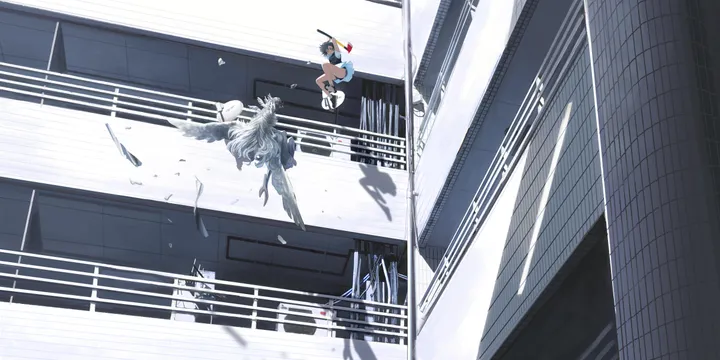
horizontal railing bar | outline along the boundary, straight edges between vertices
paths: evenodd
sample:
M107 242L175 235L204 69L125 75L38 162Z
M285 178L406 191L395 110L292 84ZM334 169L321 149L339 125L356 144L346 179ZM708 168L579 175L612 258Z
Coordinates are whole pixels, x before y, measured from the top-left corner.
M32 281L44 282L58 285L71 286L95 290L106 291L144 296L159 298L177 301L222 306L241 309L255 310L274 313L292 315L316 319L350 323L362 325L373 326L383 325L382 327L397 329L404 329L405 327L396 325L341 318L340 317L332 318L324 317L320 315L308 314L257 306L240 304L197 298L184 298L173 295L169 295L144 291L118 288L107 286L79 283L70 281L52 279L0 272L0 277ZM192 292L204 292L203 289L192 288Z
M158 108L155 108L151 106L110 99L87 94L82 94L69 91L31 84L28 84L0 78L0 82L38 89L44 91L57 92L62 94L113 103L120 105L126 105L134 107L166 113L179 116L185 116L189 118L200 119L211 121L215 121L214 118L191 114L187 114L183 112ZM389 154L395 156L404 156L404 153L353 144L341 145L351 148L357 148L382 153ZM314 133L323 133L329 136L336 136L338 135L320 130L308 129L297 126L295 128ZM316 139L324 141L316 137L290 133L289 135L298 138L304 138L304 137ZM358 137L346 136L348 139L360 141L367 141ZM277 125L291 127L291 124L279 124ZM328 148L334 151L343 151L332 148ZM311 145L321 146L322 145L310 144ZM388 145L380 143L384 146ZM349 154L353 154L351 151Z
M158 276L173 279L189 280L197 282L199 278L191 276L144 269L115 265L106 264L95 262L65 258L61 258L45 255L4 249L0 249L0 253L18 256L43 259L90 266L129 272L139 273ZM400 309L405 309L407 306L389 304L330 295L319 294L294 290L283 289L257 285L213 279L204 279L202 282L210 284L240 287L297 295L324 298L324 299L346 301L360 304ZM0 261L0 264L7 264L10 266L17 266L20 264Z
M544 62L551 69L546 73L539 73L536 79L540 78L543 83L551 85L540 88L533 83L528 94L533 93L527 106L528 95L514 118L511 126L512 130L506 135L474 197L454 235L444 255L447 260L447 266L439 269L433 277L427 291L421 300L421 310L426 312L433 308L438 298L447 285L447 279L454 273L480 228L484 223L493 205L509 178L501 178L502 169L508 164L507 173L513 171L539 122L545 114L545 107L533 114L540 102L541 94L548 93L545 101L549 104L558 93L560 81L567 72L571 61L577 54L585 39L580 30L584 20L582 13L566 17L567 25L562 25L566 29L564 33L556 35L556 41L560 38L559 52L547 57ZM531 129L521 138L520 136L529 122ZM513 154L508 163L503 150ZM545 75L549 75L548 79L541 79ZM575 21L570 21L576 17Z
M188 102L201 103L214 106L215 102L168 93L156 91L120 84L98 80L67 74L44 70L12 64L4 62L0 62L0 66L4 66L30 72L40 73L45 75L54 76L93 83L106 86L134 91L178 99Z
M22 268L88 277L108 280L128 282L136 284L149 285L174 289L175 290L193 291L219 295L239 297L242 298L281 302L326 310L339 310L368 315L377 315L403 319L407 317L406 315L393 314L386 315L385 312L374 311L363 309L338 306L333 306L297 300L259 295L257 296L240 292L236 292L207 288L200 290L193 287L172 284L140 279L126 278L117 276L102 274L96 274L73 270L62 269L22 263L15 263L0 261L0 266L5 266L13 268ZM195 282L202 282L200 278L196 278Z
M149 285L177 290L193 291L219 295L239 297L242 298L281 302L326 310L339 310L368 315L375 315L386 316L401 319L407 318L407 315L393 314L386 315L386 312L368 310L364 309L322 304L290 299L260 295L256 296L251 294L207 288L200 290L194 287L158 282L150 280L136 279L103 274L97 274L73 270L63 269L23 263L17 263L0 261L0 266L5 266L13 268L21 268L52 272L64 274L109 280L128 282L136 284ZM203 283L200 278L196 278L195 282Z
M210 122L216 122L216 118L184 112L166 109L140 104L107 98L44 86L26 83L0 78L0 82L6 83L14 85L73 96L101 101L113 104L122 105L164 113L186 118L203 120ZM320 130L282 123L278 123L278 126L296 129L338 137L342 137L347 139L379 144L380 145L404 149L404 146L392 145L386 142L365 139L358 137L354 137L350 135L338 134L324 130ZM405 153L395 152L369 147L363 147L359 145L345 145L352 147L387 153L403 157ZM122 93L108 92L107 93L119 99L125 97ZM200 108L181 106L182 108L191 110ZM240 116L239 117L246 120L250 120L250 117ZM377 137L386 138L384 134L378 134ZM357 129L347 128L349 132ZM0 74L6 74L6 72L0 71ZM215 110L210 112L217 113ZM293 136L296 134L288 134Z
M309 128L296 125L289 124L281 122L278 122L277 125L279 127L291 129L296 130L302 130L334 137L342 138L352 140L356 140L369 143L377 144L381 146L387 147L391 147L399 149L406 149L405 145L393 144L395 140L387 139L387 141L377 140L373 140L365 138L337 133L332 132L328 130L317 130L313 128ZM251 119L250 117L240 116L244 121ZM376 136L381 138L385 135L378 135ZM374 151L376 148L370 148ZM387 142L392 140L393 142Z
M121 113L125 113L159 120L167 121L168 117L136 111L119 107L106 106L87 102L63 98L51 95L26 91L0 86L0 91L5 91L39 98L66 102L88 107ZM335 152L353 155L363 157L404 164L404 161L375 155L343 150L307 143L302 145L316 148L329 150ZM377 151L375 148L371 151ZM176 119L179 120L186 120L184 119Z
M141 92L178 99L189 102L200 103L214 106L216 102L177 95L108 82L66 74L43 70L1 62L0 67L5 66L25 71L66 78L98 84L115 88ZM359 129L302 118L287 115L277 114L278 119L301 122L335 129L355 132L360 134L376 136L404 142L405 138L391 135L381 134ZM175 104L167 102L161 102L166 105L181 107L186 109L213 112L217 113L217 111L208 110L203 108L189 107L179 104ZM133 96L134 99L150 102L159 102L161 101L149 98L144 98L137 96ZM51 80L38 77L34 80L42 82L48 82L53 80ZM123 95L121 91L119 94L112 93L115 96L121 97L133 95ZM245 108L244 110L250 112L256 112L251 108ZM91 91L92 88L85 88ZM69 86L69 84L63 86Z
M142 109L150 110L175 115L187 118L199 119L214 122L217 120L212 117L194 114L185 112L166 109L119 100L122 96L118 93L112 93L119 98L115 100L112 98L105 98L93 95L79 93L67 90L58 89L51 87L25 83L0 78L0 82L7 83L24 87L39 89L45 91L54 92L66 95L96 100L119 105L126 105Z
M65 299L82 301L90 303L101 303L117 305L141 307L145 308L168 311L169 312L198 314L216 316L254 320L297 325L325 329L330 329L343 330L355 332L362 332L372 334L385 335L395 337L404 337L408 336L404 332L397 333L359 328L348 327L333 325L321 325L310 323L288 320L282 320L270 318L222 312L210 311L195 309L180 308L151 304L145 304L128 301L89 297L33 290L5 287L0 286L0 291L11 293L16 293ZM377 327L384 327L385 323L383 326L374 326ZM183 301L187 303L193 301Z
M157 103L166 106L171 106L193 111L200 111L213 114L217 114L218 110L212 110L200 107L186 105L190 102L184 104L178 103L174 103L156 99L150 99L135 95L90 87L77 84L36 77L22 74L4 71L0 70L0 75L4 75L45 83L82 90L95 92L108 95L112 97L119 97Z
M353 128L348 127L340 125L325 123L321 122L287 115L277 114L277 118L281 120L287 120L300 122L304 122L310 124L329 127L334 129L350 131L355 132L361 134L379 137L405 142L405 138L390 135L382 134L364 130ZM256 112L256 110L249 108L243 109L250 112Z

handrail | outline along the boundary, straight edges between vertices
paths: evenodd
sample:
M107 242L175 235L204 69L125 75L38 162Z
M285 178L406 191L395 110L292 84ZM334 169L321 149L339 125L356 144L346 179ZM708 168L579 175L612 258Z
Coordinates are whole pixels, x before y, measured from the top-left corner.
M22 288L22 282L12 288L0 286L0 292L87 302L89 311L98 311L95 304L117 305L137 308L167 311L168 315L172 313L181 313L251 320L251 328L257 328L258 322L307 326L330 331L339 330L379 335L378 339L386 338L395 339L399 342L408 335L405 323L407 310L406 306L263 286L122 266L12 250L0 249L0 254L22 256L23 262L0 261L0 267L10 271L0 271L0 277L30 282L57 285L87 290L89 295L68 294L55 291ZM101 279L153 286L161 289L171 289L173 294L105 285L100 284ZM130 274L150 275L169 281L165 282L140 279L127 276L103 274L107 269ZM325 311L314 313L307 313L278 309L279 303ZM56 279L52 274L74 275L92 280L87 282ZM136 300L123 300L100 295L98 291L135 296ZM31 265L32 259L48 260L64 264L56 266ZM278 315L289 315L306 319L323 320L307 322L287 320ZM87 266L90 271L70 270L62 267L70 264ZM15 269L33 270L47 275L25 275ZM245 300L245 304L220 300L220 296L237 300ZM257 316L258 311L277 315L278 317ZM192 304L198 308L177 307L178 303ZM234 290L216 290L213 285L221 285ZM139 297L156 299L152 303L139 301ZM261 295L260 292L276 293L286 297ZM167 300L169 305L158 305L157 300ZM207 310L200 309L197 304L207 305ZM314 299L309 301L298 300L298 298ZM217 311L214 306L221 307L223 311ZM207 294L219 298L206 298ZM188 293L196 294L189 298Z
M417 146L420 153L423 148L436 119L436 112L442 99L441 95L444 91L444 86L452 74L452 70L448 71L452 62L456 60L460 53L456 54L456 49L461 42L460 35L468 20L472 18L471 14L474 10L475 6L471 4L474 0L463 0L464 4L455 27L450 43L439 72L425 111L426 116L422 120L418 134L418 141Z
M551 102L560 89L561 81L569 70L572 61L579 52L586 40L584 23L585 19L580 1L576 3L567 14L553 42L510 127L493 159L460 223L453 236L427 289L420 302L420 311L427 317L447 285L447 281L454 273L494 205L508 179L528 145L545 112L544 104Z
M0 90L30 97L77 105L89 108L108 111L113 117L122 114L162 121L170 117L206 123L216 121L217 110L214 110L215 102L83 77L0 62L0 81L4 86L0 86ZM325 150L329 152L379 160L389 163L405 165L405 138L381 134L354 128L286 115L278 114L278 127L289 130L288 135L296 138L303 147ZM255 111L248 107L239 118L248 121ZM165 98L164 100L140 96L144 94ZM318 145L318 141L326 142L332 146ZM195 105L213 106L213 110ZM307 134L298 134L297 129ZM71 80L80 83L73 83L64 80ZM108 89L98 88L105 85ZM346 144L339 141L345 140ZM307 139L312 141L301 141Z

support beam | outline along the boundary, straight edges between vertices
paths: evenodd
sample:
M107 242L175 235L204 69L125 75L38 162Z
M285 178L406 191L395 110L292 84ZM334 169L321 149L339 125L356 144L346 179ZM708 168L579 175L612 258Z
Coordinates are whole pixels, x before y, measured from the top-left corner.
M407 222L408 226L407 235L407 273L408 281L407 292L408 326L407 360L416 360L415 340L416 336L416 313L417 309L416 292L415 260L417 245L416 213L415 204L416 197L414 184L415 178L415 152L414 129L413 94L413 68L412 53L411 18L410 0L402 0L402 7L403 28L405 39L404 49L406 62L405 71L405 83L406 141L408 180L407 188L408 204Z
M22 239L20 249L21 252L25 251L25 246L27 239L34 209L34 205L36 194L36 190L33 189L30 200ZM16 287L16 280L13 280L12 288L15 289ZM20 264L22 260L22 256L18 256L18 260L17 263ZM16 277L19 273L19 268L15 268L15 273ZM9 302L12 303L14 299L14 295L11 295Z

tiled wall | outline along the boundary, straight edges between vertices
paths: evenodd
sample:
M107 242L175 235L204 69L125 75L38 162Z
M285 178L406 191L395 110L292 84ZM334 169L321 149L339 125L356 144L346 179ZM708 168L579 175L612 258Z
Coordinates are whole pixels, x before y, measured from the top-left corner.
M720 44L717 40L720 3L715 0L667 0L663 1L617 0L613 1L587 0L597 90L603 157L613 282L621 359L720 359L720 344L717 340L720 327L720 277L718 273L719 238L718 193L720 189L720 134L717 90L720 83Z
M523 178L499 272L479 354L479 359L490 359L527 312L601 215L603 202L597 141L589 57L587 51L582 51L574 61L556 97L551 101L528 150L529 157L525 169L515 169L524 172ZM542 203L541 194L549 175L554 151L560 136L564 136L563 146L556 165L547 202ZM532 234L541 206L545 210L532 258L527 260ZM529 273L522 293L518 295L522 275L526 260L530 261ZM572 106L565 133L560 134L561 125L567 106Z

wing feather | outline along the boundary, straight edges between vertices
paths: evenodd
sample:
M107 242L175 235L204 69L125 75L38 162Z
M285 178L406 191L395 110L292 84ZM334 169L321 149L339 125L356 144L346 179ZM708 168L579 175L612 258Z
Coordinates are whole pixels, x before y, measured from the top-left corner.
M197 140L204 140L210 143L223 140L228 140L229 136L229 130L234 126L239 126L233 122L212 123L202 124L186 120L172 119L167 119L167 121L182 132L184 136L194 138Z
M271 170L271 181L273 186L279 195L282 197L283 207L289 217L294 220L295 224L305 231L305 225L300 212L295 194L290 180L278 156L268 163L268 169Z

